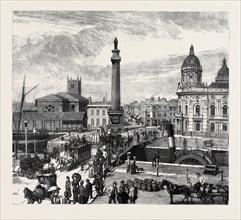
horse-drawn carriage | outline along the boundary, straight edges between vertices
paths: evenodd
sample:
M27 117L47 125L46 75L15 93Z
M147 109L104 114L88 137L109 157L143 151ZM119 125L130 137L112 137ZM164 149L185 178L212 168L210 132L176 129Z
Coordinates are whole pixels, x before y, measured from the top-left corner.
M58 192L59 192L60 188L57 185L57 174L47 173L46 174L42 174L36 175L38 182L34 190L32 192L29 188L25 187L24 190L24 197L27 198L28 202L28 204L33 204L36 200L39 204L46 198L50 198L50 197L53 192L53 191Z
M18 175L22 177L26 175L26 176L28 179L32 179L34 178L36 174L43 173L55 173L55 169L53 165L48 160L46 164L46 159L41 159L37 156L34 157L31 157L20 159L20 166L17 172L18 172Z
M26 175L27 178L30 179L34 178L35 173L41 169L43 168L43 161L40 160L39 157L29 157L31 158L26 158L20 159L20 166L17 172L18 172L18 175L22 177Z

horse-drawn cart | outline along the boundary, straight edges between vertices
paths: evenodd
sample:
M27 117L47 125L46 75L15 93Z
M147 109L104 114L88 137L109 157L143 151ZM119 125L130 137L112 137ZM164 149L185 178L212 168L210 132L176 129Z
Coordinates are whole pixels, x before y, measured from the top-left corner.
M195 185L194 186L194 192L196 192L198 198L205 204L214 204L216 199L221 199L224 203L228 204L229 197L229 193L228 186L217 185L209 184L205 184L204 186L200 186L199 184Z

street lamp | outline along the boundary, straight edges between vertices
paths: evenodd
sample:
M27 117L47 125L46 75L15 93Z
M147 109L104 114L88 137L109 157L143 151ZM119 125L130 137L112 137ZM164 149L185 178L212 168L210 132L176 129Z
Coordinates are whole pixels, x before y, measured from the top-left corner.
M36 131L36 127L33 128L34 138L34 155L36 152L36 141L35 137Z
M111 145L110 141L111 135L111 129L109 129L107 130L108 138L108 166L110 166L111 162L111 154L110 156L111 152Z
M27 144L28 146L27 141L27 134L28 128L27 130L28 121L26 120L24 121L25 129L25 154L27 159L27 151L28 147Z

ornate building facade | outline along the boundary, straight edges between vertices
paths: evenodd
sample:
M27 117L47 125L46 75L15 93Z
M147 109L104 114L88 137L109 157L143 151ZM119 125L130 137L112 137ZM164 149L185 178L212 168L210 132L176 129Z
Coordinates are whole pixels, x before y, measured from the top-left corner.
M194 47L191 45L189 55L185 58L181 67L181 82L179 82L176 94L178 95L178 113L176 113L176 133L191 134L206 136L228 136L229 125L229 121L228 117L229 113L228 103L229 97L229 69L224 58L221 69L218 72L214 82L209 85L202 82L202 67L198 58L194 53Z

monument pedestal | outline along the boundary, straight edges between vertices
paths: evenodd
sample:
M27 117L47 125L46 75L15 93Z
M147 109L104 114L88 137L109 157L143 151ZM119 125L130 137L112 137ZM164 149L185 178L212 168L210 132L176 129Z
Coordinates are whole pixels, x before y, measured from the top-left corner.
M110 123L109 127L112 131L114 133L119 132L123 132L125 131L123 115L124 114L124 110L122 108L119 110L114 110L110 109L108 112L110 119Z

